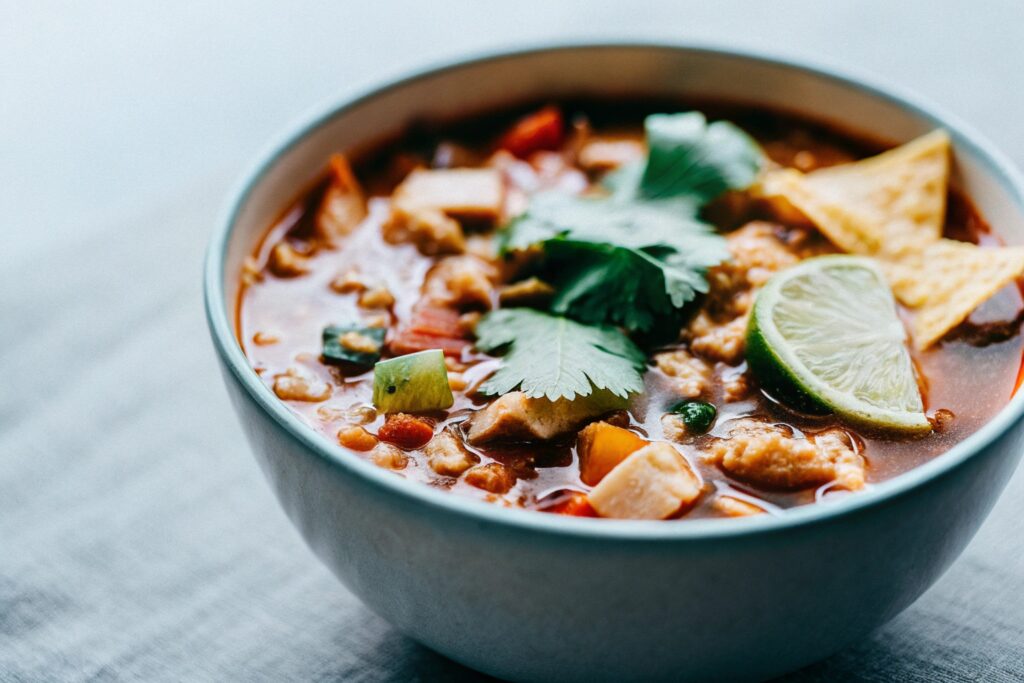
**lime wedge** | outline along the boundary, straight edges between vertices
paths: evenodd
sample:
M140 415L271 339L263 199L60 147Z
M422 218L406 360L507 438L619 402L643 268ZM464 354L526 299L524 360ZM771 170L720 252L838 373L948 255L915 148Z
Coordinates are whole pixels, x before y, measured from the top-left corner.
M886 279L872 259L839 255L811 258L775 275L757 294L747 332L747 362L763 388L790 407L808 412L832 412L849 423L866 428L924 433L932 428L925 415L915 372L907 347L905 330L897 315L894 299Z

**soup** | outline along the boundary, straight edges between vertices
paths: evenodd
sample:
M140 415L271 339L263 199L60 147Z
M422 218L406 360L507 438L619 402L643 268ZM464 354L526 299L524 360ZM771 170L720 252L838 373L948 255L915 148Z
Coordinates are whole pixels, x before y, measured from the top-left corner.
M243 270L237 326L239 340L254 369L279 398L348 457L359 457L426 485L502 505L577 516L665 519L783 514L786 508L838 499L911 469L963 440L1002 408L1015 390L1021 359L1018 250L1003 247L966 196L947 186L949 142L939 133L894 149L789 115L715 104L693 111L676 103L565 102L529 110L417 128L360 160L334 154L322 180L304 192L270 227ZM993 261L994 265L951 293L931 284L936 268Z

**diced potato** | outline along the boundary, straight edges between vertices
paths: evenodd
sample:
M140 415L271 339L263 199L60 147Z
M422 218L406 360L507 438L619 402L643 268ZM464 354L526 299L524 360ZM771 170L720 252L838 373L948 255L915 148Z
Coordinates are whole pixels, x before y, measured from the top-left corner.
M438 210L453 218L479 221L494 222L500 217L504 198L504 188L499 172L493 169L478 169L458 168L439 170L415 170L396 188L392 200L396 208L409 213L425 210Z
M634 452L608 474L588 495L589 502L600 516L625 519L665 519L696 500L701 493L702 483L681 454L668 443L660 442L651 444Z
M553 402L545 398L529 398L522 392L511 392L500 397L472 416L468 436L470 443L481 443L503 439L547 440L573 430L586 420L623 407L624 400L606 392L596 392L590 396L573 400L561 399Z
M597 422L589 425L579 433L577 450L580 464L580 473L582 481L589 486L595 486L616 466L632 453L644 447L648 442L629 430L603 422Z
M367 213L364 194L345 155L335 154L330 159L331 183L325 193L315 219L315 228L317 236L329 242L336 238L349 234L365 218Z
M459 438L446 429L433 437L423 449L430 467L439 474L445 476L457 477L478 462L479 458L468 450L461 442Z

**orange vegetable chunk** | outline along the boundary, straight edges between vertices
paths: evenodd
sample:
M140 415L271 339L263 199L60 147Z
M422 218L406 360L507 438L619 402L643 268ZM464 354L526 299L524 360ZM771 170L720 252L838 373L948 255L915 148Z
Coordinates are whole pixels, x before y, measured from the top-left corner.
M646 441L632 431L603 422L596 422L589 425L579 433L577 450L580 462L581 480L589 486L595 486L616 466L634 452L647 445Z

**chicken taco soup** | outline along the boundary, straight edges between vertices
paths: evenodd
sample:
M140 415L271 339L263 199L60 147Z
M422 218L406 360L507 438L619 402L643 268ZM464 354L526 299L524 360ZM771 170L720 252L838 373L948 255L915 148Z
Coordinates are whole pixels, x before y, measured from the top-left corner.
M922 464L973 433L1005 405L1016 388L1021 361L1019 277L1024 273L1024 247L1005 246L949 178L954 160L948 135L940 129L896 147L847 134L787 114L720 105L569 102L441 125L422 126L358 159L334 153L320 181L282 211L244 265L236 333L251 365L275 395L342 452L426 485L500 505L575 516L664 520L782 514L789 507L838 500Z

